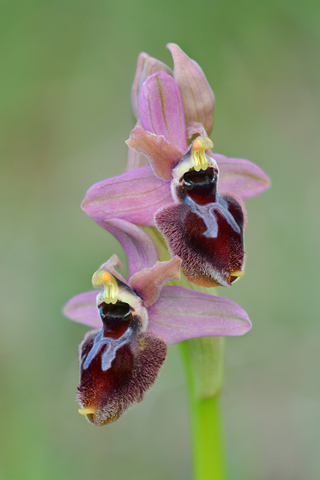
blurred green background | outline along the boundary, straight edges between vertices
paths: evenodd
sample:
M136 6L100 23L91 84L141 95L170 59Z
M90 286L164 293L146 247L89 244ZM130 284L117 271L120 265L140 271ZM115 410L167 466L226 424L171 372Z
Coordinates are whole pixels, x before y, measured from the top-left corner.
M218 290L248 310L254 327L246 337L228 339L223 404L229 475L231 480L320 479L319 292L319 195L320 103L319 34L320 3L311 1L246 0L214 1L165 0L161 2L92 0L46 1L3 1L0 20L2 85L1 94L1 274L1 409L0 480L82 480L89 479L190 480L189 427L184 375L178 347L172 347L158 382L145 399L114 424L103 428L95 428L78 415L75 396L78 377L77 346L87 328L62 318L61 308L70 296L90 288L91 273L114 252L124 259L120 244L83 214L78 206L90 184L124 171L127 152L124 142L134 124L130 101L130 90L139 51L144 51L172 65L166 42L177 43L202 66L216 94L215 124L212 136L216 152L252 159L272 177L273 188L259 197L246 201L249 218L246 237L247 259L246 276L230 290Z

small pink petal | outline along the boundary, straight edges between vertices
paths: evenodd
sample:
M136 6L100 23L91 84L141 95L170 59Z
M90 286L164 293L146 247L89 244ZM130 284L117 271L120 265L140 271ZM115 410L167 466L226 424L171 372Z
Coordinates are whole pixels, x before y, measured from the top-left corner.
M142 154L136 151L129 147L128 150L127 171L130 171L139 168L143 166L147 166L148 164L148 159ZM141 126L140 121L138 120L135 127Z
M129 171L148 165L148 159L142 154L136 151L129 147L128 152L127 171Z
M143 269L152 267L155 264L159 257L157 248L152 239L139 227L127 221L118 219L110 219L98 223L111 233L112 235L116 237L121 244L126 254L128 262L128 279L137 272Z
M248 332L251 328L251 322L246 312L235 303L227 299L199 292L183 287L178 287L168 286L163 288L156 302L148 308L149 319L148 332L153 332L163 337L169 345L193 338L208 336L229 336L242 335Z
M111 273L117 278L126 284L126 280L124 278L114 267L117 267L118 269L122 269L123 265L118 256L114 254L109 260L101 265L98 270L105 270Z
M190 139L193 137L198 136L208 137L208 135L204 127L201 123L195 122L190 122L187 126L187 130L186 128L187 134L187 138Z
M155 302L158 297L161 290L165 283L171 281L180 279L180 271L181 259L175 256L172 260L164 262L158 262L151 268L146 268L143 270L139 271L131 278L129 283L131 288L141 294L145 306L149 306Z
M270 187L270 179L261 168L249 160L236 158L229 158L223 155L217 154L210 152L210 154L218 163L220 173L219 177L218 188L219 192L229 192L243 198L251 197L259 194Z
M95 328L101 328L102 324L99 313L96 306L96 297L99 291L95 291L91 291L79 294L70 299L66 304L63 310L63 314L68 318L79 323Z
M111 218L119 218L137 224L150 225L154 225L154 213L161 207L172 201L171 196L169 183L165 183L155 176L151 166L145 166L118 176L107 179L97 183L90 187L86 194L81 206L87 215L99 223Z
M131 99L133 111L136 118L137 120L139 117L139 109L138 105L139 93L141 84L140 83L140 79L146 59L149 57L147 53L143 52L141 52L138 57L137 65L134 79L131 92Z
M147 157L154 171L156 176L166 181L171 180L171 173L177 162L183 157L184 153L180 148L167 142L164 137L146 131L137 125L134 130L131 130L130 137L126 142L128 146L137 152L141 153Z
M213 92L200 66L195 61L191 59L181 50L179 46L170 42L167 46L173 56L174 64L174 77L179 86L184 108L186 125L190 122L198 122L203 124L209 136L212 130L215 101Z
M142 84L140 91L139 106L139 112L141 124L144 129L157 135L162 135L170 143L185 151L187 147L186 132L183 106L178 86L174 79L166 73L162 71L148 77L146 81Z
M137 67L131 93L132 105L134 113L137 119L139 118L139 99L140 89L142 84L147 78L147 77L160 71L164 71L170 75L174 75L172 71L167 65L143 52L138 57Z

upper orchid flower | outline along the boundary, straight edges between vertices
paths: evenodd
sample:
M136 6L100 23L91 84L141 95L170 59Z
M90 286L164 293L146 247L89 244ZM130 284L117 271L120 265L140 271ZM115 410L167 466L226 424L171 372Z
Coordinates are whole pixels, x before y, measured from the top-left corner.
M189 281L202 286L228 285L244 274L244 263L245 255L243 241L245 222L245 209L239 197L248 197L262 192L269 184L269 179L261 169L248 160L232 159L209 152L213 145L206 133L211 131L213 121L214 95L199 65L188 57L175 44L169 44L175 63L174 75L153 58L139 57L137 72L133 88L133 105L138 117L138 123L127 142L130 148L147 159L150 164L114 178L100 182L89 189L82 205L83 210L101 225L105 226L105 221L111 218L123 219L138 225L152 225L157 227L164 236L172 255L178 255L182 260L182 269Z
M193 60L188 57L176 44L170 43L168 47L172 54L174 61L174 71L158 60L142 52L138 58L136 73L132 88L132 105L134 113L139 122L140 110L139 104L141 96L141 88L143 84L148 77L154 74L162 71L174 78L178 87L183 105L184 124L188 127L187 136L190 139L194 133L192 130L197 127L202 128L210 135L213 124L215 100L213 92L200 66Z
M92 291L78 295L70 300L64 308L65 315L74 320L98 329L87 332L80 346L80 384L78 388L78 399L81 407L79 413L86 415L91 422L97 425L103 425L114 421L132 405L142 400L148 389L152 386L165 359L168 345L188 339L204 336L242 335L251 329L251 323L245 311L232 301L176 286L162 287L166 282L179 278L180 259L176 257L167 262L157 262L157 251L152 241L141 229L122 221L111 221L109 227L122 243L128 256L129 266L128 282L115 270L114 266L121 267L119 260L115 255L98 269L92 277L93 286L104 288L99 293Z

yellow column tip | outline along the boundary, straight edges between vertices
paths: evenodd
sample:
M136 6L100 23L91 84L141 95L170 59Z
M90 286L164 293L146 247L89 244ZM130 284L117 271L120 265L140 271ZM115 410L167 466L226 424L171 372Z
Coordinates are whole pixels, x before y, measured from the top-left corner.
M93 286L98 286L106 283L110 284L114 284L114 280L112 275L108 272L104 270L99 270L95 272L92 277L92 282Z
M194 141L192 145L192 149L195 151L197 151L207 149L212 149L214 145L210 138L206 137L198 136Z

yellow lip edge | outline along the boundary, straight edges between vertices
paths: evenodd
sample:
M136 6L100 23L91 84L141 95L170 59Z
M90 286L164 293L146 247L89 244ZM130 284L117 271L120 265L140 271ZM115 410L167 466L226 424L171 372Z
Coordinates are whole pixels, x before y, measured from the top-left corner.
M94 414L95 412L96 411L92 408L81 408L83 409L78 409L78 413L82 415Z
M244 276L245 272L241 270L236 270L238 271L234 271L230 273L230 275L236 277L240 277Z

